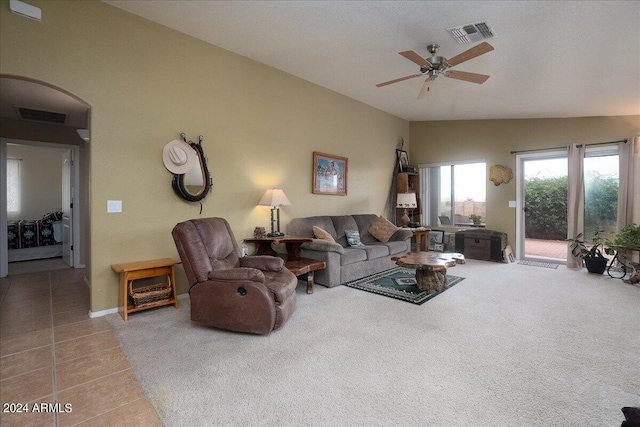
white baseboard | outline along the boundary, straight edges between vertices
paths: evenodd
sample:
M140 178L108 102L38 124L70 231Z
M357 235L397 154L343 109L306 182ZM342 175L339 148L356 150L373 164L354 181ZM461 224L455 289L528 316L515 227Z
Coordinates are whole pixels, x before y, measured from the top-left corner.
M109 314L119 313L118 312L118 307L94 312L93 313L90 309L88 314L90 318L95 318L105 316ZM188 298L190 294L186 293L184 293L177 296L178 300ZM85 277L85 280L88 284L88 282Z
M118 313L118 309L117 307L115 308L93 312L90 309L88 314L90 318L95 318L104 316L110 314Z

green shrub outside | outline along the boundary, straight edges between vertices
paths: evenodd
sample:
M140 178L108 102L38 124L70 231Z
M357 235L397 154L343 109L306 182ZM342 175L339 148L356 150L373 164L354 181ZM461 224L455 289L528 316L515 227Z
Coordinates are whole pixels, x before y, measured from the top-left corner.
M531 238L549 240L565 240L567 236L567 177L558 177L554 178L531 178L526 181L525 190L525 204L527 209L525 217L526 227L525 238ZM613 177L602 176L596 173L585 178L585 239L590 240L596 231L601 230L608 232L614 230L616 221L618 200L618 179Z

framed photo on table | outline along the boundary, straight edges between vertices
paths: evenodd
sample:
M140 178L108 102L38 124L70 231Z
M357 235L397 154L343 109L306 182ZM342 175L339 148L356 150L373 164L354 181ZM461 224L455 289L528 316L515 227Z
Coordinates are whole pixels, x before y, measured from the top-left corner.
M312 171L313 175L312 182L312 194L341 195L347 195L348 162L347 158L319 152L313 152L313 166Z
M444 236L444 231L438 230L432 230L428 232L428 251L437 251L442 252L444 249L444 242L443 244Z

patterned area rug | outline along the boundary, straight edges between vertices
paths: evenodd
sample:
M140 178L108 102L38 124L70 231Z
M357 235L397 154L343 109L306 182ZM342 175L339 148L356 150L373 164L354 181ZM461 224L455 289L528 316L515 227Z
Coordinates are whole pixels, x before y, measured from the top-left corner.
M557 269L559 265L560 264L554 263L547 263L543 262L529 261L523 260L518 262L518 264L525 265L540 267L555 269Z
M455 276L447 275L448 282L447 287L440 292L435 292L430 294L425 291L421 291L416 285L415 270L401 267L397 267L360 279L350 282L344 284L346 286L374 293L420 305L450 288L465 278Z

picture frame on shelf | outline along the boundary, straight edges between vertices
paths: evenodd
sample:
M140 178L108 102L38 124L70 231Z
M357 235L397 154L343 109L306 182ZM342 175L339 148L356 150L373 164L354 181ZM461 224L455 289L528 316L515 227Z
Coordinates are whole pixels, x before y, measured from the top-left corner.
M397 155L398 167L398 172L408 172L415 173L416 171L415 167L409 164L409 161L407 152L403 150L396 150Z
M444 230L432 230L428 232L428 251L436 251L436 245L439 245L441 252L444 248Z
M319 152L313 152L312 183L312 194L340 195L347 196L348 158Z

